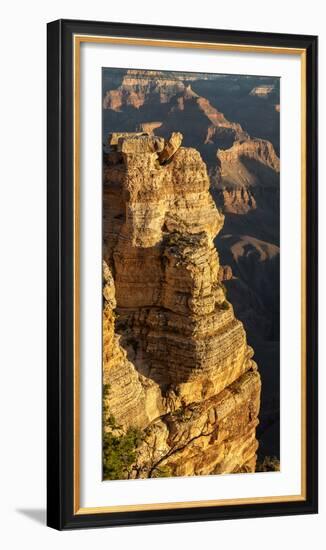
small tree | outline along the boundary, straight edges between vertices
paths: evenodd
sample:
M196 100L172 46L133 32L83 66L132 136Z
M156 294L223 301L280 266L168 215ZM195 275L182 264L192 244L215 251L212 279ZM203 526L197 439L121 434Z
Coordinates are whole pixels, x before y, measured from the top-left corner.
M135 427L129 427L124 434L122 427L118 424L114 415L110 413L107 401L110 389L110 384L104 384L103 389L103 438L102 442L103 462L103 478L110 480L128 479L132 470L132 466L136 460L138 448L142 439L140 430Z
M124 435L116 435L113 433L118 427L116 424L112 431L103 433L103 475L104 479L118 480L119 479L128 479L131 472L132 466L135 462L137 455L137 449L141 441L141 433L138 428L130 427Z
M257 461L256 468L256 472L265 472L276 471L280 471L280 461L274 456L265 456L263 460L261 461Z

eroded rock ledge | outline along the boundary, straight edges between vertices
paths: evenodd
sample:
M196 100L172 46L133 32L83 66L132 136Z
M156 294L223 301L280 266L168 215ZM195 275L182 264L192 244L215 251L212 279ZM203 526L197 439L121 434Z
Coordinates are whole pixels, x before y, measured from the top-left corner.
M106 404L109 415L113 415L123 432L136 425L142 430L142 439L133 464L126 475L130 477L156 477L160 475L192 475L254 471L258 444L255 436L260 402L260 377L242 323L235 318L232 306L227 299L221 279L221 268L213 240L223 225L224 217L217 209L209 192L209 181L205 165L197 150L181 146L182 134L174 134L169 141L142 132L134 134L112 134L108 140L112 151L107 155L104 173L104 263L103 358L104 382L108 390Z

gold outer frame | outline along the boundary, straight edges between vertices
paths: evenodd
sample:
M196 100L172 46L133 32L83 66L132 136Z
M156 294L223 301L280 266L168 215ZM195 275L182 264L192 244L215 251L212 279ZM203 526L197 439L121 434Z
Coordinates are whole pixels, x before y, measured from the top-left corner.
M74 432L73 436L74 456L74 473L73 477L74 489L74 514L78 515L153 510L181 509L216 506L221 506L301 501L305 501L307 493L306 478L306 397L307 390L306 375L306 194L306 170L307 154L306 131L306 60L307 56L306 49L300 48L212 43L188 41L128 38L79 34L75 34L73 41L73 100L74 104L73 113L74 142L73 167L74 214L73 225L74 255L74 294L73 298L74 310L74 342L73 347L74 363L73 367L74 375ZM80 507L80 349L79 345L80 337L80 113L80 49L82 43L115 44L138 46L200 49L272 54L299 55L301 64L301 493L296 495L290 495L255 497L198 501L159 503L120 505L116 506Z

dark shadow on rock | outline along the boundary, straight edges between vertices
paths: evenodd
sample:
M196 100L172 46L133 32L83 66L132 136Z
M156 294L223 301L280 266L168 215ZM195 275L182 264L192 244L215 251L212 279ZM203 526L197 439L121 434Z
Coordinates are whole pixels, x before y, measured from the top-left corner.
M30 519L34 521L43 525L46 525L46 511L47 510L43 509L25 508L27 509L17 509L16 511L21 514L24 515Z

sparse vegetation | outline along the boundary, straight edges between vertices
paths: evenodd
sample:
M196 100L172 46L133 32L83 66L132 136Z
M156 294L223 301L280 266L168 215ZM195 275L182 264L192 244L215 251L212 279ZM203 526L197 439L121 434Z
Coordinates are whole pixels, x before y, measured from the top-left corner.
M122 427L118 424L114 415L110 414L108 408L107 399L110 388L110 384L104 384L103 389L103 438L102 443L103 449L103 478L109 480L128 479L137 456L137 450L142 440L142 435L140 430L135 427L129 427L124 434Z
M176 409L173 413L174 416L181 420L183 420L185 417L185 408L181 406L180 408Z
M152 474L152 477L155 478L161 478L172 477L172 474L171 467L167 465L164 465L157 467Z
M256 466L256 472L263 472L280 471L280 461L274 456L265 456L263 460L261 461L258 460Z
M225 297L227 297L227 289L224 283L222 282L220 282L220 286L222 289Z
M141 431L137 428L128 428L127 433L120 435L116 435L112 432L104 432L103 437L103 475L104 479L117 480L128 479L137 455L136 451L141 441ZM118 429L116 426L113 430Z
M175 245L173 244L178 244L183 237L182 236L179 232L173 232L169 234L167 239L169 247L170 246Z

